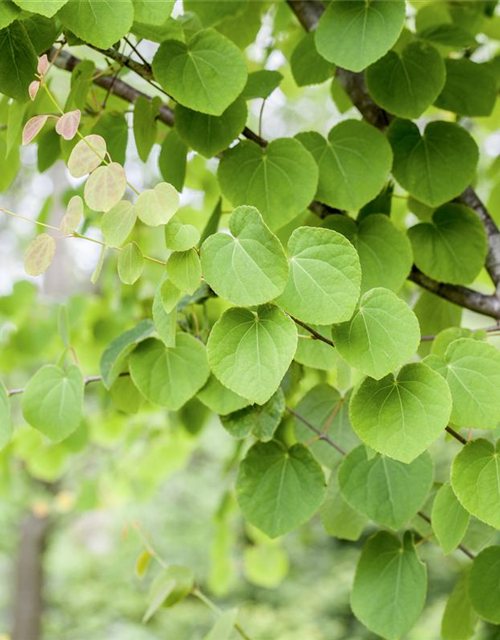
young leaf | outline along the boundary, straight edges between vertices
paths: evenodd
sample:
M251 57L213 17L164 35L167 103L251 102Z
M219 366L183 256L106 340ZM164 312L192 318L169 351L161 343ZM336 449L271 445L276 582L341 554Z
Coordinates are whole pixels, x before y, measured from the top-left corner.
M267 302L280 295L285 287L288 274L288 266L283 249L279 241L264 223L258 210L248 206L240 206L235 209L229 220L230 233L220 232L208 237L201 249L201 262L203 274L210 287L220 296L237 305L255 305Z
M80 122L81 116L81 111L78 109L66 113L58 119L55 127L56 131L59 135L66 140L72 140L77 133Z
M279 138L274 140L266 148L261 148L257 143L250 141L241 142L224 154L219 166L218 175L221 190L234 206L243 205L254 205L261 213L266 223L273 230L278 229L292 220L308 206L313 199L317 188L318 170L313 157L297 140L290 138Z
M358 308L350 320L333 327L332 334L334 343L338 351L349 364L365 374L377 379L381 378L402 365L414 355L420 343L420 333L418 321L414 313L402 299L388 289L376 288L364 294L360 299Z
M367 377L355 391L350 404L350 417L354 429L364 443L379 452L402 462L409 463L420 455L435 440L442 434L449 421L452 406L450 392L445 380L424 363L411 363L402 367L397 376L390 374L378 381Z
M450 485L446 482L439 490L434 500L431 517L433 530L437 539L445 554L449 553L455 549L461 541L469 525L470 515L461 505L457 499Z
M196 246L200 239L200 234L197 228L189 224L184 224L174 219L169 221L165 227L165 240L167 248L173 251L186 251Z
M29 144L37 135L41 130L45 124L49 116L47 115L36 115L29 119L26 123L23 129L22 138L22 144L25 145Z
M0 380L0 451L10 442L13 430L11 414L10 402L7 390Z
M117 162L113 162L108 165L95 169L86 182L84 190L84 197L89 208L95 211L101 211L106 212L113 208L121 199L125 192L127 181L124 169Z
M58 17L64 26L85 42L105 50L117 42L130 31L134 17L134 8L131 0L115 0L111 3L98 0L72 0L66 3L58 13Z
M180 251L172 253L167 262L167 276L178 289L191 295L193 295L200 285L201 279L201 269L200 260L197 252L194 248L187 251Z
M239 505L246 519L271 538L275 538L299 526L311 518L320 506L324 496L325 482L321 468L307 448L299 444L287 449L276 440L266 443L257 443L249 451L240 466L236 484L236 494Z
M140 344L129 358L129 367L133 382L146 398L157 405L164 406L172 410L178 410L201 389L207 380L210 373L206 358L204 345L190 334L178 333L175 348L168 348L160 341L153 339L148 339Z
M351 606L355 616L372 632L389 640L397 640L410 630L422 611L425 602L427 587L427 574L425 565L419 559L414 547L411 532L406 532L402 544L396 535L381 530L370 538L365 545L357 567L351 598Z
M101 228L106 244L117 247L121 246L129 236L133 229L137 219L137 214L134 205L130 202L125 200L121 200L111 209L103 214L101 221Z
M247 81L247 72L245 60L239 49L228 39L211 28L198 31L186 44L177 40L167 40L162 43L155 56L152 64L154 75L162 87L180 104L190 109L211 115L220 116L242 91Z
M124 247L120 253L118 259L118 274L120 279L124 284L133 285L141 276L144 266L144 259L141 250L135 242L131 242Z
M45 233L42 233L34 240L30 244L27 249L24 260L24 267L27 274L33 276L38 276L45 272L50 265L54 256L56 248L56 244L54 238Z
M379 525L398 530L414 517L426 501L434 479L434 466L429 453L425 452L408 465L377 454L373 457L369 457L366 447L359 446L348 454L340 466L338 473L338 480L342 496L351 507L364 514Z
M244 308L232 308L226 311L212 328L207 345L207 353L210 366L213 372L223 385L253 403L264 404L277 389L293 358L297 343L297 333L294 322L277 307L273 305L258 306L255 312Z
M342 540L357 541L360 537L365 527L368 523L368 518L363 514L355 510L345 501L340 492L336 473L332 473L327 488L325 499L320 509L321 522L326 532L331 536Z
M22 398L22 409L24 417L30 425L52 440L58 442L66 438L78 428L82 417L84 388L84 381L80 370L76 365L71 365L65 370L53 365L46 365L36 372L28 383Z
M315 40L318 51L325 59L341 67L354 71L361 71L384 55L395 43L403 27L405 19L405 2L400 0L334 0L328 6L320 21L315 34Z
M149 604L145 614L143 618L143 622L147 622L161 607L169 608L186 598L192 590L194 585L194 576L189 568L175 565L171 565L160 574L152 584L148 600Z
M282 390L280 388L264 405L254 405L243 408L227 415L221 415L220 420L225 429L235 438L245 438L252 434L257 439L263 441L268 441L272 439L275 432L281 421L282 416L285 410L285 398Z
M483 550L474 560L468 576L467 587L470 600L475 611L484 619L494 624L500 624L500 546L492 546Z
M167 347L175 347L177 335L177 302L181 292L172 284L170 280L166 279L158 286L155 294L152 307L152 315L155 328L161 339ZM176 293L166 307L163 292L165 287L171 287Z
M347 320L352 316L359 296L361 277L361 270L357 253L350 243L341 235L332 230L308 227L300 227L291 234L288 244L290 255L290 272L283 294L277 298L277 303L293 316L305 322L314 322L324 325Z
M83 218L84 212L84 206L82 198L79 196L73 196L69 201L66 213L61 222L60 228L63 235L69 235L73 234Z
M170 184L163 182L156 185L153 189L149 189L141 193L135 203L135 210L140 220L149 226L157 226L165 224L173 217L180 207L179 195L174 187Z
M101 164L105 157L107 149L106 142L100 135L94 134L90 134L76 144L72 151L68 160L68 169L71 175L76 178L81 178L95 170Z

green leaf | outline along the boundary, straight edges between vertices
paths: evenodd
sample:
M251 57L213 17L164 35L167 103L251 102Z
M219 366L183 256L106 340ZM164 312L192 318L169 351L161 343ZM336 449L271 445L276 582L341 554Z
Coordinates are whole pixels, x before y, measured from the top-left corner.
M181 138L194 150L208 158L216 155L228 147L238 137L245 127L247 116L247 108L244 98L238 98L219 116L210 115L192 110L177 104L175 111L175 125Z
M288 244L290 255L290 272L283 294L277 299L277 303L293 316L305 322L319 323L324 325L347 320L352 316L359 297L361 274L361 270L357 253L349 241L336 232L326 229L307 227L300 227L291 234Z
M133 415L138 413L144 403L144 398L137 388L136 388L131 379L130 376L124 376L116 379L110 389L110 394L116 409L121 412L129 415Z
M211 115L220 116L244 89L247 79L246 62L240 50L229 40L213 29L204 29L196 33L186 44L176 40L167 40L162 43L153 60L152 66L155 77L168 94L185 107Z
M297 362L311 368L328 371L334 369L337 361L337 355L335 349L330 345L318 339L313 338L305 329L299 336L297 348L294 359ZM314 325L310 324L311 328L315 330L322 335L329 339L331 334L331 328L327 326Z
M294 322L277 307L273 305L258 306L255 312L244 308L232 308L226 311L212 328L207 345L208 358L211 369L223 385L253 403L264 404L277 389L293 358L297 343L297 333Z
M68 160L68 169L71 175L76 178L81 178L95 170L101 164L105 157L107 149L106 142L102 136L95 134L90 134L76 144L71 153Z
M484 439L477 439L464 446L453 462L451 474L451 484L456 496L464 508L480 520L500 530L500 467L499 463L500 441L495 445Z
M142 621L146 622L162 607L170 608L188 596L192 590L194 585L194 577L191 570L185 567L175 565L171 565L160 573L152 584L148 599L148 607Z
M186 251L197 245L200 239L200 234L197 228L189 224L183 224L174 219L169 221L165 227L165 240L167 248L173 251Z
M249 401L223 386L216 377L212 374L209 378L205 386L198 392L197 397L200 401L212 411L220 415L226 415L237 411L249 405Z
M498 392L500 381L500 353L493 345L470 338L461 338L451 343L446 351L445 357L431 356L428 363L445 378L449 386L453 402L453 409L451 415L451 422L458 426L464 426L483 429L494 428L500 420L500 399Z
M123 167L115 161L105 166L96 168L85 183L84 194L85 201L89 208L95 211L106 212L113 208L123 198L127 184L127 179Z
M43 232L29 244L24 259L24 267L27 274L32 276L36 276L40 275L46 271L50 265L55 254L56 246L54 238Z
M500 611L499 607L500 597L500 546L491 546L480 553L474 560L468 576L467 587L468 594L473 607L478 614L484 619L494 624L500 624Z
M425 452L408 464L397 461L378 454L370 457L365 446L359 446L348 454L340 466L338 473L338 480L342 496L351 507L364 514L379 525L398 530L414 517L425 503L434 480L434 466L429 453Z
M187 293L192 296L200 285L201 279L201 269L200 260L197 252L195 248L185 251L179 251L172 253L167 262L167 273L169 278L178 289Z
M378 381L367 377L355 391L350 404L350 417L354 429L364 443L379 452L402 462L409 463L427 449L429 445L441 435L448 423L451 410L451 398L447 383L440 376L424 363L411 363L402 367L397 376L390 374Z
M194 12L200 19L203 26L210 26L217 24L230 17L240 14L244 11L247 4L247 0L235 0L228 4L224 4L216 0L204 0L200 2L197 0L186 0L183 4L185 11Z
M328 142L317 132L298 133L297 138L314 157L319 167L319 180L316 198L320 201L337 208L356 211L380 193L390 172L392 163L392 152L385 136L373 126L357 120L345 120L337 125L328 133ZM358 0L347 0L352 3Z
M165 182L161 182L152 189L147 189L140 194L135 203L135 210L140 220L149 226L159 226L168 223L178 210L180 205L179 194L172 185Z
M261 544L257 539L257 544L249 545L245 547L243 555L243 568L245 577L251 584L269 589L274 589L283 583L290 569L290 564L287 552L280 543L280 540L270 540L265 536L265 541ZM254 535L255 528L251 534ZM263 534L259 535L264 538Z
M252 205L258 208L266 222L272 230L276 230L291 221L308 206L313 199L316 191L318 176L318 170L312 156L297 140L289 138L280 138L272 141L267 147L261 148L256 142L244 141L225 152L219 166L218 175L221 190L234 206L243 205Z
M165 24L170 16L175 0L132 0L134 8L134 21L147 25L155 25L157 26Z
M73 196L70 200L67 207L66 212L61 221L60 228L63 235L73 235L84 216L84 204L82 198L79 196Z
M394 156L393 174L401 186L417 199L430 206L436 207L450 200L461 193L473 179L478 159L477 145L469 133L456 124L442 121L428 123L422 137L415 123L403 120L394 120L388 130L388 137L393 148Z
M420 342L420 333L418 321L414 313L402 299L392 292L381 287L370 290L361 297L357 310L349 321L334 326L332 330L333 340L338 351L349 364L375 379L379 379L403 364L415 354Z
M439 543L445 554L449 553L455 549L461 541L468 527L470 518L469 514L461 505L457 499L450 485L446 482L439 490L434 500L431 517L432 525L434 533Z
M134 136L139 157L144 162L146 162L153 146L156 141L157 133L157 124L156 120L157 110L157 105L144 96L140 96L135 103L134 110L133 124Z
M140 278L144 267L144 260L143 255L139 247L135 242L131 242L124 247L119 254L117 267L120 280L125 284L132 285Z
M131 202L125 200L121 200L111 209L104 214L101 219L101 227L105 242L110 246L119 247L124 243L134 228L137 218L135 208Z
M103 49L110 47L117 42L130 31L134 17L134 8L131 0L84 0L71 0L59 11L58 16L64 27L86 42Z
M38 58L24 26L22 22L16 21L0 31L0 87L1 93L23 103L29 99L28 87L35 78L37 68Z
M316 48L314 33L308 33L296 46L291 55L290 61L292 74L296 83L299 87L321 83L334 76L335 69L335 65L329 62L319 54Z
M205 636L205 640L229 640L230 637L236 623L238 613L237 609L230 609L220 614L220 615L209 633Z
M83 408L84 380L80 370L76 365L71 365L65 370L53 365L45 365L31 378L26 387L22 400L22 409L24 417L30 425L52 440L58 442L66 438L77 429L81 421Z
M412 247L406 234L395 227L390 218L383 214L369 214L357 223L353 220L345 216L329 216L324 223L325 226L343 234L354 246L358 253L362 273L361 290L364 293L376 287L383 287L395 292L399 291L405 282L410 272L413 261Z
M325 486L324 476L320 466L305 446L297 444L288 449L275 440L268 443L257 443L249 451L240 466L236 484L236 494L239 505L246 519L271 538L275 538L301 525L311 518L319 507L323 499Z
M441 634L444 640L468 640L474 636L478 617L471 604L467 588L469 570L465 570L461 575L447 601L442 621Z
M93 127L93 132L102 136L106 141L109 154L114 161L122 165L125 164L128 139L128 133L129 129L127 119L123 113L116 112L114 113L106 113L98 119L97 124Z
M283 79L283 75L278 71L262 69L248 74L247 83L241 95L241 97L247 100L259 98L267 99L271 94L280 84Z
M342 450L349 451L360 443L359 439L353 430L349 419L348 410L350 399L350 394L342 397L336 389L326 383L321 383L309 390L296 407L296 414L304 419L317 430L328 435ZM339 453L325 441L319 440L311 444L310 449L321 464L330 468L336 468L340 460ZM314 432L301 420L296 417L294 423L295 436L299 442L309 443L314 436Z
M14 0L15 4L25 11L42 15L49 18L53 17L69 0L43 0L43 3L39 0Z
M446 82L442 91L435 101L437 107L465 116L474 117L489 116L494 108L497 96L497 89L495 79L487 65L474 62L466 58L462 59L446 59Z
M357 541L360 537L365 527L368 523L368 518L354 509L345 501L340 492L336 473L332 473L327 488L325 499L320 509L321 521L326 532L331 536L342 540Z
M129 358L129 367L133 382L146 398L157 405L164 406L172 410L178 410L199 391L208 379L209 373L204 344L189 334L178 333L175 348L168 348L160 341L153 339L148 339L140 344Z
M100 370L104 386L109 389L118 377L120 373L126 369L126 358L131 353L138 343L150 336L154 330L153 323L148 319L140 322L132 329L125 332L112 341L102 354L100 362Z
M185 178L188 147L181 139L177 131L173 128L167 135L161 147L158 163L161 175L164 181L173 185L178 192L182 191Z
M272 439L275 432L281 421L282 416L285 410L285 398L282 390L280 388L264 405L253 405L219 417L225 429L235 438L245 438L252 434L257 439L263 441L268 441Z
M316 33L316 45L319 53L327 60L351 71L360 71L379 59L391 48L398 38L405 21L405 2L400 0L333 0L321 18Z
M444 86L446 77L446 71L444 62L440 54L433 46L423 42L416 41L408 44L401 52L390 51L381 59L367 69L366 78L368 89L377 104L389 112L399 117L412 119L417 118L436 100Z
M19 17L20 10L14 3L9 0L2 0L0 3L0 29L3 29L11 24L15 20Z
M440 207L433 213L432 222L423 222L409 229L408 234L412 244L416 266L427 275L439 281L455 284L468 284L474 281L484 264L488 250L486 234L482 223L472 209L462 205L449 203Z
M9 443L12 437L13 429L11 414L10 402L8 392L2 382L0 380L0 451Z
M172 284L170 280L164 279L157 288L154 298L152 308L152 315L155 327L160 337L167 347L175 347L177 334L177 302L180 296L180 291ZM164 288L170 290L168 294L164 299ZM167 306L164 302L168 302Z
M462 338L472 338L478 340L483 340L485 336L481 330L474 332L472 330L462 327L450 327L443 330L438 333L433 341L432 340L431 354L439 356L444 358L449 345L456 340Z
M201 262L204 278L217 295L237 305L251 306L264 303L279 296L284 290L288 275L288 267L285 255L280 242L264 223L258 210L248 206L240 206L234 210L229 220L229 233L220 232L208 237L201 249Z
M425 565L419 559L414 547L411 533L407 532L402 544L396 535L381 530L366 542L357 567L351 598L351 606L355 616L372 632L389 640L397 640L412 628L419 616L425 603L427 587L427 574Z

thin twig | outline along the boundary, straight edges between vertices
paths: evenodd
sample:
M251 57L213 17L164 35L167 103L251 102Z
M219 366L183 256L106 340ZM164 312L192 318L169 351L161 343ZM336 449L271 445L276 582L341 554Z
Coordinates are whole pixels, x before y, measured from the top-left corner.
M309 325L298 319L292 316L290 316L294 322L309 332L313 338L313 339L321 341L327 344L332 347L335 346L332 340L326 337L317 331Z

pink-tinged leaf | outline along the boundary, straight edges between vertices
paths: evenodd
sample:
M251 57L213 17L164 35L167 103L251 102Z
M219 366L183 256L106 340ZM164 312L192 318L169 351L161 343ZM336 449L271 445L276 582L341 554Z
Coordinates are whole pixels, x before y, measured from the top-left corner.
M64 235L72 235L83 218L84 208L83 199L79 196L73 196L69 202L66 213L61 222L60 228Z
M58 119L56 126L56 132L60 135L66 140L71 140L75 135L78 129L80 122L81 116L81 112L78 108L76 110L66 113Z
M24 264L25 270L28 275L37 276L45 272L50 265L55 254L56 244L54 238L45 233L42 233L34 240L30 244L25 255Z
M105 140L100 135L92 134L87 136L76 144L71 153L68 162L68 168L71 175L76 178L80 178L92 172L101 164L105 157L107 148Z
M36 80L32 82L31 82L28 89L30 98L33 102L34 101L37 95L38 91L40 87L40 82Z
M47 115L38 115L29 119L25 125L23 131L22 140L22 144L25 145L29 144L35 137L43 127L49 116Z
M49 66L49 62L47 54L43 54L39 59L37 69L39 75L44 76Z
M100 167L93 172L87 181L84 190L84 197L87 204L93 211L102 211L107 212L117 204L121 199L125 191L127 182L125 172L123 168L120 164L113 162L106 166Z

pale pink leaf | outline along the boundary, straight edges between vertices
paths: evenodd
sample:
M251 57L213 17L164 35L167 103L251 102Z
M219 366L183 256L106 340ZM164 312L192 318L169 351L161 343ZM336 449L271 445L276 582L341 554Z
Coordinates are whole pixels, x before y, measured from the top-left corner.
M84 190L84 197L87 204L93 211L102 211L107 212L117 204L121 199L125 191L127 182L125 172L123 168L120 164L113 162L106 166L100 167L93 172L87 181Z
M71 153L68 162L68 168L71 175L76 178L80 178L92 172L101 164L105 157L107 149L105 139L96 134L90 134L76 144Z
M78 129L80 123L81 115L81 111L78 109L66 113L58 119L56 126L56 132L60 135L66 140L71 140L75 135Z
M69 202L66 213L61 222L60 228L64 235L72 235L83 218L84 208L83 201L81 197L77 195L72 197Z
M55 253L56 246L54 238L45 233L42 233L34 240L30 244L25 255L24 264L25 270L28 275L37 276L43 273L50 265Z
M29 144L35 137L43 127L49 116L47 115L38 115L29 119L25 125L23 131L22 140L22 144L25 145Z
M40 87L40 83L38 80L34 80L36 81L31 82L28 89L30 98L33 102L34 101L37 95L38 91Z
M43 54L39 59L37 69L39 75L43 76L46 72L48 68L49 64L49 62L47 54Z

